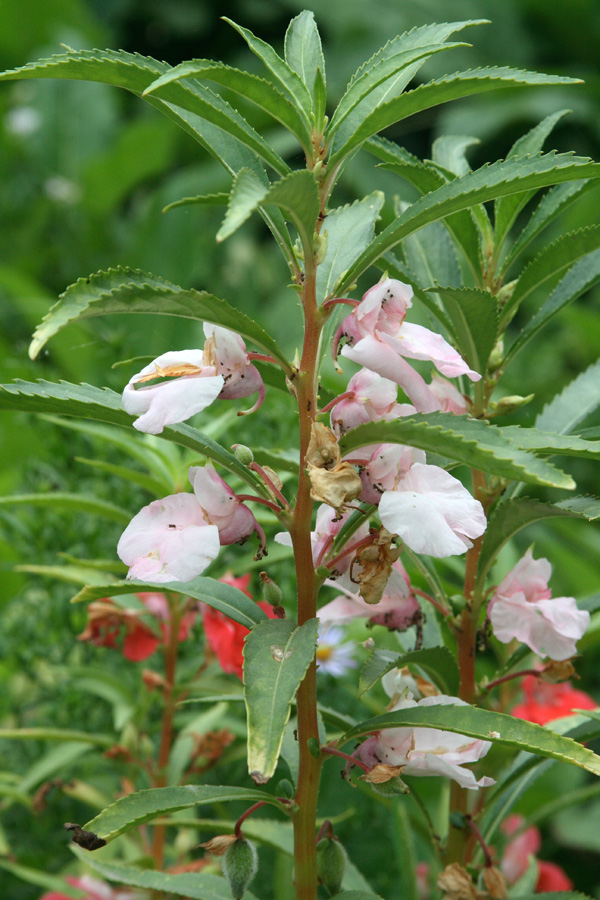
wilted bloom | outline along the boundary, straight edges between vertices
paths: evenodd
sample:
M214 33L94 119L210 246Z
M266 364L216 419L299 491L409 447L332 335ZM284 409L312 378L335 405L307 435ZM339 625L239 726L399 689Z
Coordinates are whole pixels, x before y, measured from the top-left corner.
M210 523L195 496L188 493L179 493L154 501L139 512L131 521L121 536L117 548L117 552L122 561L130 567L127 577L155 582L190 581L202 572L217 557L220 547L218 527Z
M225 384L223 376L217 373L216 365L205 363L203 352L198 349L166 352L145 367L129 381L123 392L123 406L128 413L139 416L132 425L137 430L152 434L160 434L165 426L185 421L204 409L217 399ZM145 383L159 379L168 379L151 385Z
M304 463L311 485L311 497L319 502L325 503L333 507L341 514L345 505L358 497L362 490L360 477L354 467L348 462L342 460L337 439L333 431L321 423L315 421L311 427L311 436Z
M343 675L353 668L357 668L358 664L354 657L354 644L346 641L346 635L343 629L338 627L325 627L320 625L316 654L318 671L337 676Z
M476 780L472 770L464 768L465 764L475 762L485 756L492 743L437 729L418 727L402 727L382 730L362 744L358 752L360 759L370 767L380 763L397 766L404 765L403 777L411 775L420 776L442 775L458 782L461 786L470 789L491 785L495 782L487 776ZM393 710L439 705L469 705L458 698L442 695L425 697L418 702L407 698L401 699L394 705Z
M322 504L317 511L315 531L311 533L311 537L313 552L313 560L316 567L323 563L330 550L336 536L351 514L351 510L339 516L334 508L326 504ZM347 543L351 546L369 535L369 525L365 522L356 530ZM353 556L350 554L340 557L335 566L336 576L345 572L349 569ZM281 532L275 535L275 542L290 547L292 546L291 538L288 532Z
M85 875L79 878L75 877L68 877L64 880L71 886L77 888L85 894L83 900L140 900L148 894L123 888L115 888L88 875ZM69 895L58 892L52 891L43 895L39 900L70 900Z
M342 434L351 429L372 421L389 421L415 412L414 407L409 404L397 404L397 384L364 367L351 378L344 393L354 395L346 397L335 405L331 413L331 427L338 434Z
M488 613L496 638L505 644L516 638L540 656L547 656L555 660L564 660L576 655L576 641L582 637L590 621L590 613L577 608L576 600L571 597L552 598L548 583L552 569L548 559L534 560L530 549L503 580L496 590L488 607Z
M511 815L501 824L501 831L510 838L504 849L501 865L501 870L510 886L518 881L526 872L532 859L539 851L541 847L541 836L537 827L531 826L523 829L524 819L518 815ZM535 859L538 871L538 876L535 891L539 893L558 891L567 891L573 889L573 883L561 867L554 863Z
M548 684L532 675L528 675L523 679L522 688L526 698L512 709L512 715L536 724L543 725L553 720L571 715L574 709L595 709L598 704L586 693L573 687L569 682L558 684Z
M238 498L230 487L217 473L212 463L208 462L204 467L189 467L189 477L196 499L209 523L217 527L221 546L243 541L256 530L262 547L266 544L264 532L249 508Z
M420 613L420 607L414 595L410 593L410 581L399 559L394 563L381 600L375 605L369 604L357 593L345 589L344 585L338 585L343 593L321 608L318 613L319 619L324 625L345 623L357 618L367 618L371 624L382 625L392 630L403 631L414 624Z
M441 409L441 404L424 380L404 358L430 360L441 373L449 377L456 377L464 374L474 381L480 380L481 375L471 370L457 352L439 335L422 326L405 322L406 311L412 306L413 288L395 279L385 278L366 293L361 302L342 323L334 339L334 351L343 337L348 340L341 351L342 355L400 385L419 412L429 412Z

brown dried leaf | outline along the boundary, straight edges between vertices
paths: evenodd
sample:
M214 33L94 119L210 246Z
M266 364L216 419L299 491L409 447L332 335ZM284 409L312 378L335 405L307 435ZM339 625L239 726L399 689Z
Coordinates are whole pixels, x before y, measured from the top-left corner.
M501 871L494 866L489 866L483 869L483 880L492 900L506 900L507 896L507 886L506 881Z

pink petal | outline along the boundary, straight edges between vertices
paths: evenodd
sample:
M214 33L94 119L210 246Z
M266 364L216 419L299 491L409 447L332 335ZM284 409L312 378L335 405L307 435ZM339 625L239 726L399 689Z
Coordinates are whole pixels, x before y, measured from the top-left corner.
M396 335L382 335L382 339L402 356L414 359L431 360L441 373L450 377L455 377L465 374L473 381L478 381L482 378L480 374L470 369L458 352L439 334L417 324L405 322Z

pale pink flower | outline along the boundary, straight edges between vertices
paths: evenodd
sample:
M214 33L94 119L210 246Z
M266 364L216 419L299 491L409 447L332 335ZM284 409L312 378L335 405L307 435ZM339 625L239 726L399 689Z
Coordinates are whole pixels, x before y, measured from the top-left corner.
M496 590L488 607L488 613L496 638L505 644L516 638L540 656L546 656L558 661L568 659L576 654L576 643L584 634L591 618L589 612L577 609L576 599L570 597L552 598L548 583L552 569L548 559L534 560L530 549L503 580Z
M265 543L264 531L249 508L238 498L230 487L217 473L210 461L203 467L189 467L189 479L194 491L195 497L209 523L217 527L221 545L242 542L256 530L263 547Z
M258 392L258 398L253 411L261 406L265 396L265 390L262 378L255 366L251 363L243 340L240 335L227 329L206 323L203 328L207 339L204 349L204 356L207 361L216 366L217 373L223 377L224 386L219 395L223 399L236 399L246 397Z
M117 548L118 555L129 568L127 578L153 582L190 581L202 572L217 557L220 547L218 528L209 522L195 496L188 493L179 493L154 501L140 511L131 521L121 536Z
M346 623L357 618L366 618L373 624L379 624L394 630L404 631L413 624L420 608L415 596L410 591L410 581L406 572L400 561L393 563L393 569L381 599L378 604L367 604L361 596L346 588L347 576L341 578L342 584L335 582L325 582L331 586L337 587L344 592L322 607L318 612L318 617L325 625Z
M226 382L214 366L205 364L203 351L197 350L172 351L161 355L132 378L123 391L123 406L128 413L139 416L132 425L136 430L152 434L160 434L165 426L182 422L209 406L219 396ZM150 385L143 384L136 389L135 385L155 378L169 378L169 380Z
M395 279L386 278L366 292L361 302L342 323L334 339L334 348L337 348L342 338L346 336L347 342L340 352L347 358L399 384L419 412L429 412L441 409L440 402L421 376L406 362L405 358L431 361L441 373L449 377L456 377L464 374L474 381L480 380L481 375L472 370L443 337L422 326L405 322L406 311L412 304L413 289Z
M407 474L415 463L426 463L426 455L422 450L399 444L382 444L375 447L364 448L370 455L368 464L362 467L360 472L363 488L360 499L366 502L378 505L385 491L395 490L399 480Z
M362 744L358 753L360 759L369 766L380 764L405 767L401 776L426 776L439 775L448 777L467 789L475 789L493 784L494 780L486 776L476 780L473 772L463 766L477 761L486 755L491 746L489 742L437 729L418 727L401 727L382 730ZM401 699L392 709L396 710L439 705L449 705L468 706L458 698L445 695L438 695L424 698L418 701L406 698Z
M315 530L311 535L314 565L326 564L325 559L337 534L352 513L352 509L338 517L336 510L326 504L321 504L317 512ZM356 530L347 544L352 545L369 535L369 525L365 522ZM348 570L354 554L348 554L336 563L336 573L340 574ZM282 545L292 547L290 533L282 532L275 535L275 541Z
M441 468L416 462L407 472L400 469L400 474L392 488L384 491L379 504L379 515L382 523L388 531L399 536L409 548L415 552L441 558L463 553L472 546L472 540L484 533L487 524L485 514L481 505L458 480Z
M352 393L354 397L348 397L336 404L331 413L331 427L338 434L342 434L351 429L372 421L389 421L416 411L410 404L397 404L398 389L396 383L387 379L368 369L362 369L349 380L345 393Z
M132 891L128 889L113 887L99 880L87 875L80 877L67 877L65 880L68 884L84 892L83 900L142 900L142 898L147 896L146 892ZM70 895L52 891L43 895L39 900L69 900Z
M456 415L465 415L468 410L467 402L464 395L450 382L440 376L434 372L429 387L431 391L440 403L440 408L442 412L450 412Z

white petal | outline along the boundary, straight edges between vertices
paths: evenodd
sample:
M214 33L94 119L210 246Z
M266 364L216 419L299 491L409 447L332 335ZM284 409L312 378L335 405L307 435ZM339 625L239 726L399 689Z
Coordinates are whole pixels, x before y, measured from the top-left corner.
M173 381L150 387L134 388L132 383L126 386L123 395L123 404L126 411L141 416L132 424L137 430L152 434L160 434L165 426L185 421L193 415L209 406L219 396L225 382L221 375L214 376L184 376Z

